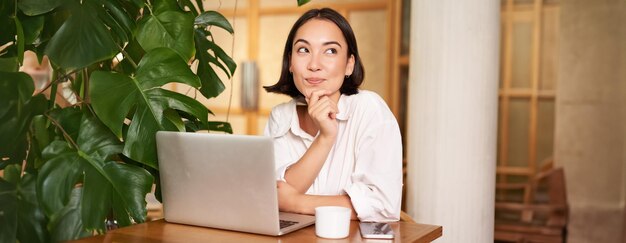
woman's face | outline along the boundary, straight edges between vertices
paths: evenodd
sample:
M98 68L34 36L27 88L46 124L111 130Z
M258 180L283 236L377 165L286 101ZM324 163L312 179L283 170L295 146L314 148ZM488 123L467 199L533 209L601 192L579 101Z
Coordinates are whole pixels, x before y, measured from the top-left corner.
M332 21L317 19L311 19L299 28L295 34L291 56L289 69L293 74L294 81L297 88L305 97L309 97L311 93L316 90L327 90L330 94L330 98L336 102L339 100L340 94L339 90L342 85L346 75L351 75L354 67L354 56L348 57L348 48L347 43L340 29Z

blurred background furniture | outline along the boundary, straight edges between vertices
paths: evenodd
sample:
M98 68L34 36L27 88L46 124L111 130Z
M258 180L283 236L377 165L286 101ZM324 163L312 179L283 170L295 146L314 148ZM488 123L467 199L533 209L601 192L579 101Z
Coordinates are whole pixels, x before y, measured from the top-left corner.
M400 216L400 221L408 222L412 223L416 223L412 217L404 211L401 211Z
M519 192L520 197L516 197L517 201L507 198L499 197L495 205L496 215L494 239L498 242L565 242L565 234L568 217L568 207L566 195L565 181L563 168L553 168L549 166L543 169L527 183L497 183L497 192L514 190Z

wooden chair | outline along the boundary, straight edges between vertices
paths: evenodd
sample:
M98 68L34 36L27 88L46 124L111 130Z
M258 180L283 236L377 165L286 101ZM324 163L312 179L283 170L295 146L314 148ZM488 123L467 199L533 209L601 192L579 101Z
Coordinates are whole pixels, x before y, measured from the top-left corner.
M496 216L494 237L496 241L517 242L565 242L565 233L568 216L568 206L566 196L564 172L562 168L550 168L537 174L529 183L517 184L501 184L497 185L497 190L522 190L525 199L520 202L501 201L497 201L495 205L496 212Z
M410 215L403 211L401 211L400 216L400 221L408 222L412 223L416 223L412 217Z

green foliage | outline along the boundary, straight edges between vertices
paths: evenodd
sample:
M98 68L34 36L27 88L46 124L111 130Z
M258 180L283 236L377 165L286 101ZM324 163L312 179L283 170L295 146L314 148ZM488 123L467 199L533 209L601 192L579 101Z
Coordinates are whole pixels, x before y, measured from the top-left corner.
M4 169L4 177L0 179L0 242L41 242L70 240L106 231L105 220L115 220L121 227L145 221L147 215L145 197L158 177L155 135L160 130L188 132L200 130L213 130L233 133L229 123L210 120L211 111L193 98L160 88L173 81L196 88L206 98L217 97L225 88L217 73L222 72L231 78L237 65L214 41L209 27L214 26L234 33L231 24L218 12L202 10L202 1L174 0L10 0L0 2L0 75L0 169ZM52 97L47 98L42 94L32 95L35 91L32 77L19 71L26 49L35 52L40 60L47 54L53 68ZM54 103L56 84L67 82L79 101L70 107L57 107ZM198 62L197 72L192 72L189 63Z
M142 19L137 30L137 40L144 50L148 52L156 48L163 47L168 47L172 49L177 53L185 60L189 60L195 51L193 44L193 17L191 14L174 11L165 11L155 15L151 15Z
M8 158L0 161L0 170L9 164L21 162L26 157L27 137L27 132L29 128L30 121L34 115L41 114L46 108L47 103L43 95L31 96L34 90L33 80L26 73L12 72L0 72L0 105L0 136L4 139L0 139L0 158Z
M69 8L71 15L56 32L49 41L46 46L45 53L53 63L68 70L74 70L85 67L94 63L112 58L119 50L118 45L123 44L116 42L114 36L120 38L116 34L112 34L107 27L116 26L116 22L110 25L106 25L98 12L103 10L90 1L83 1L83 5L70 0Z
M36 176L32 174L27 173L20 177L20 169L19 165L10 165L5 170L5 180L0 177L0 211L3 212L0 216L0 223L2 226L0 229L0 241L5 242L15 242L15 238L22 242L45 242L49 241L49 235L46 229L47 220L40 207L39 202L36 198Z
M298 6L301 6L311 1L309 0L297 0Z
M177 112L168 113L164 112L169 109L173 109L190 114L203 122L207 122L208 110L203 106L188 96L158 88L170 82L179 82L193 87L200 88L199 78L188 68L186 62L177 54L170 49L161 47L150 51L144 56L138 66L135 76L131 77L114 72L99 71L92 73L90 90L93 107L96 113L102 120L118 137L122 137L122 128L126 117L133 108L135 110L131 123L125 138L124 155L132 159L157 169L157 159L154 150L156 143L154 135L146 138L143 134L154 134L160 130L174 130L185 131L181 127L182 121ZM110 93L119 94L114 96Z

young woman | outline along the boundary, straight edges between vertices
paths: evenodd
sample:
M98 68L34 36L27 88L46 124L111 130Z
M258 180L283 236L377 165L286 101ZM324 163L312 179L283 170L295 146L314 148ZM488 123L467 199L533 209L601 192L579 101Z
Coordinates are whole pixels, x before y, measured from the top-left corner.
M332 9L324 8L310 10L301 16L292 27L285 45L281 77L275 85L265 87L266 91L290 95L294 100L274 107L264 133L274 138L276 164L278 179L278 197L280 210L305 214L315 214L314 207L332 205L352 208L352 218L364 221L399 221L402 187L402 149L400 131L394 116L382 98L373 92L358 89L364 77L364 72L353 31L346 19Z

